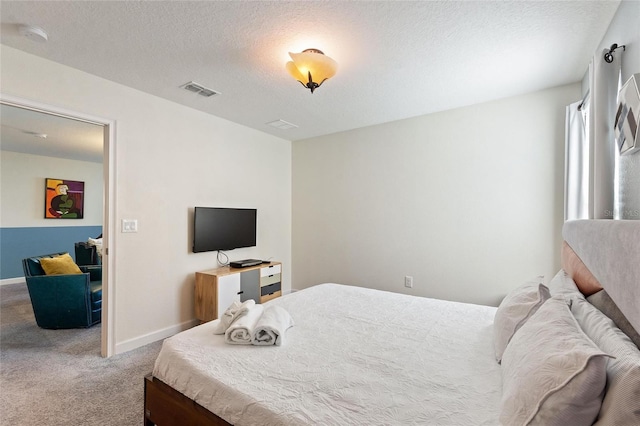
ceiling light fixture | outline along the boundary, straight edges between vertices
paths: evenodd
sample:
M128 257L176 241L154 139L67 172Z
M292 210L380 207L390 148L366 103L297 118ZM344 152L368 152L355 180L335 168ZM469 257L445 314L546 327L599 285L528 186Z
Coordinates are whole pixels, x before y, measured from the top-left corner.
M320 87L322 83L336 74L337 68L337 63L331 58L327 56L321 51L317 49L307 49L300 53L288 53L292 60L286 64L286 68L290 75L313 93L316 88Z
M34 26L22 24L18 26L18 30L21 35L24 36L33 41L41 43L48 41L48 36L46 32L41 28Z

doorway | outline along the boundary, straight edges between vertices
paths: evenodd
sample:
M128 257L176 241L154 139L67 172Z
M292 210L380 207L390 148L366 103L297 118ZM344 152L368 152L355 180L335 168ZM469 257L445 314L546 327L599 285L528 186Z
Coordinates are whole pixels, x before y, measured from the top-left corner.
M21 153L25 155L36 155L82 161L102 163L102 195L94 204L102 207L102 311L100 352L103 357L115 355L114 322L115 307L113 297L115 286L115 264L110 260L113 254L115 225L112 223L114 219L115 179L115 122L110 120L10 96L0 94L0 106L2 110L2 130L12 133L13 138L3 138L2 150L11 153ZM59 145L41 127L50 126L52 135L68 130L63 142L58 141ZM88 130L94 135L89 137L85 134L84 142L76 133ZM54 178L63 176L42 176ZM41 222L34 218L36 224Z

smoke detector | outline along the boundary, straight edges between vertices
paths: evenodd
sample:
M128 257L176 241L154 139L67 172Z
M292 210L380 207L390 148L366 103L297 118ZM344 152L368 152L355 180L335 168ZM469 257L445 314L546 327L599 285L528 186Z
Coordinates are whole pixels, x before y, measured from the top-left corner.
M191 81L181 86L180 87L186 90L197 94L206 97L210 97L215 95L219 95L221 93L211 89L207 88L195 82Z
M33 26L22 24L18 26L18 30L21 35L26 37L31 40L39 43L43 43L48 41L48 36L46 32L41 28Z

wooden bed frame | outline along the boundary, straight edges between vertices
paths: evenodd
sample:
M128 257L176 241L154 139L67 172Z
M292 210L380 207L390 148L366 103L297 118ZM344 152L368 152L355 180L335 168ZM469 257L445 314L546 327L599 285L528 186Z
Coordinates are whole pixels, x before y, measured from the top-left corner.
M207 425L218 426L229 426L230 424L197 403L158 379L149 374L144 380L144 426L203 426Z

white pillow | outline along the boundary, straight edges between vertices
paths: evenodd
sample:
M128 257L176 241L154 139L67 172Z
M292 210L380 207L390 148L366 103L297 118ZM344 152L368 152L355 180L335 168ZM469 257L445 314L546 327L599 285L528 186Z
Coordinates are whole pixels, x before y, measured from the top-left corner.
M606 381L606 367L608 355L601 351L585 334L581 329L562 296L555 296L544 303L540 308L515 334L505 351L502 362L503 392L500 420L502 424L509 425L580 426L592 424L597 416L602 402Z
M497 362L500 362L504 351L513 335L539 308L550 296L548 288L543 284L543 277L537 277L536 280L525 283L513 290L503 299L496 312L494 319L494 348Z
M552 279L548 284L548 286L551 296L562 295L569 299L574 298L579 298L584 300L585 296L581 293L573 279L562 269L552 278Z
M626 316L621 311L605 290L604 289L586 298L588 302L613 321L613 322L624 334L628 336L635 345L640 349L640 333L634 329L634 328L629 322Z
M612 321L588 302L583 300L576 300L572 303L571 311L584 331L600 349L615 357L607 363L607 388L596 425L600 426L609 425L640 425L640 351L633 343Z

